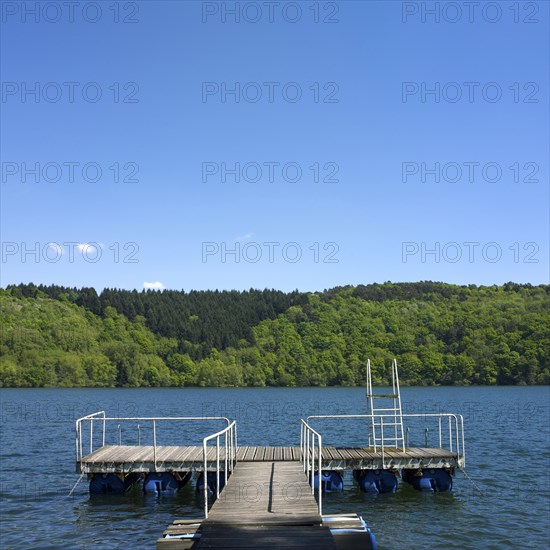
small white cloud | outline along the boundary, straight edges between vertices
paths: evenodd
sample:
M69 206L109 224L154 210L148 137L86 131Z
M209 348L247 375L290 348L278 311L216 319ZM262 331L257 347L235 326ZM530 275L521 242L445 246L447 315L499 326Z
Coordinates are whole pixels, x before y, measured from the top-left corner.
M251 232L246 234L235 238L234 241L235 242L240 242L249 241L254 235L255 234Z
M76 245L78 249L81 253L90 254L96 254L98 249L95 245L99 243L89 244L91 243L80 243Z
M143 285L145 289L165 290L165 286L161 282L157 281L153 282L144 282Z

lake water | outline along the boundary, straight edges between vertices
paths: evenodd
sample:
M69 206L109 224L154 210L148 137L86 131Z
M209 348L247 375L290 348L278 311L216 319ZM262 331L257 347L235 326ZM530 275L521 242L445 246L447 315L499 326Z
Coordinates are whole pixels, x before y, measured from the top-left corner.
M202 516L202 501L190 483L175 496L157 498L143 495L137 488L123 496L90 496L85 478L77 487L71 497L67 496L78 479L75 469L74 420L99 409L114 417L157 416L226 416L237 419L239 444L299 445L299 419L313 414L347 414L367 412L363 388L281 388L197 389L1 389L0 478L1 548L91 548L99 543L102 548L154 548L155 541L175 518ZM482 491L482 495L460 471L456 473L453 493L423 494L401 482L397 494L372 496L363 494L347 477L344 492L325 495L323 513L354 512L363 516L376 535L381 549L448 548L464 549L549 548L550 533L550 387L494 387L446 388L402 388L404 413L456 412L465 416L466 470ZM366 446L367 436L363 424L349 421L319 426L327 444ZM201 433L215 431L198 425L182 430L159 427L158 444L196 444ZM422 427L410 430L410 445L424 446L425 433ZM114 423L107 437L113 443L118 436ZM436 447L435 432L428 432L429 444ZM141 434L143 445L150 435L144 425ZM137 437L132 433L123 433L123 439Z

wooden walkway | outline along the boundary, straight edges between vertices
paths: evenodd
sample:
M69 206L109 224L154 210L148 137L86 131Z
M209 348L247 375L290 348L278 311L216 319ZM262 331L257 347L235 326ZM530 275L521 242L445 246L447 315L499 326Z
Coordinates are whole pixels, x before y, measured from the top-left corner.
M77 473L147 473L152 471L161 472L168 471L173 472L200 471L204 469L202 446L157 446L155 451L154 446L132 446L106 445L84 457L77 464ZM322 467L329 470L352 469L427 468L456 468L460 466L457 453L438 448L407 448L405 452L398 449L385 449L383 463L380 449L375 452L373 448L322 447ZM300 447L244 446L238 448L236 458L238 463L249 462L259 463L266 462L300 462ZM212 472L216 470L216 447L208 447L207 458L207 469ZM220 451L220 468L224 468L225 451L223 447Z
M194 525L189 529L189 524L176 522L164 533L170 537L157 540L157 549L196 548L200 550L208 548L251 548L264 549L285 548L338 549L329 528L324 525L302 467L298 462L269 461L260 463L244 462L237 465L226 486L210 510L208 519L204 520L200 526ZM172 538L184 533L193 533L193 527L200 537L195 540Z

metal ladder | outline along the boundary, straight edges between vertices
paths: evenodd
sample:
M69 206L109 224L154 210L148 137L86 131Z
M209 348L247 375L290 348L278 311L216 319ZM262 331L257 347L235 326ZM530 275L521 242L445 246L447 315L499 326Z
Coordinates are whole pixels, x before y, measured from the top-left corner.
M369 436L369 446L373 443L375 452L380 445L381 447L402 448L405 452L405 443L402 416L402 412L400 392L398 372L396 358L392 363L392 394L377 394L373 392L370 359L367 360L367 394L369 413L371 416L371 428ZM374 399L381 399L386 401L385 407L374 407ZM389 401L391 402L391 406L387 406Z

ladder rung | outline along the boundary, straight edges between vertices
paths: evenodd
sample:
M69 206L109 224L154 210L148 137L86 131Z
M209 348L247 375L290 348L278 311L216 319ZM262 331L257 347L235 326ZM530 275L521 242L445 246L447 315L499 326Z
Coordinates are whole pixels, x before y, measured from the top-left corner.
M377 409L373 409L373 411L392 411L397 412L401 410L398 408L375 408Z
M397 394L367 394L366 397L371 398L390 398L395 399L399 398L399 395Z

